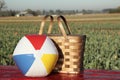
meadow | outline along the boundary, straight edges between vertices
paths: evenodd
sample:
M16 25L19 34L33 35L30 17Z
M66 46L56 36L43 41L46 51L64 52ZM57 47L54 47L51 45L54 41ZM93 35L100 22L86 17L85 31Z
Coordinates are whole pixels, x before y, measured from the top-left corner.
M99 15L94 14L91 14L87 15L81 15L65 16L72 31L72 34L75 35L85 35L87 36L86 41L84 56L84 65L85 69L104 69L115 70L119 70L120 68L120 14L97 14ZM41 20L43 16L39 17L18 17L20 18L12 17L1 17L0 20L0 65L13 65L15 64L12 58L12 55L15 47L18 42L24 35L29 34L38 34L39 29ZM57 28L58 28L58 25L55 19L55 22L53 26L52 34L60 34ZM48 26L49 21L47 21L45 26L44 33L46 33Z

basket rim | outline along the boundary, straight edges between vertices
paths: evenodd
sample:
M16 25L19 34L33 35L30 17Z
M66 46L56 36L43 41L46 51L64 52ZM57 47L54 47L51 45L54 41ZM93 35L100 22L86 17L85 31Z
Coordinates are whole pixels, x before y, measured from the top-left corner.
M74 35L70 34L72 35L67 35L67 37L86 37L86 35ZM59 34L47 34L47 36L52 36L50 37L54 36L58 37L56 36L61 37L65 37L63 35Z

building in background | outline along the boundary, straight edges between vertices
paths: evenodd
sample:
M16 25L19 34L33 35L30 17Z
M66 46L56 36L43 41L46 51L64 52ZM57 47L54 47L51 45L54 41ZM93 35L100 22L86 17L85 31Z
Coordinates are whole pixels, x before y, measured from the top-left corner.
M20 13L16 14L16 17L27 16L32 16L34 15L27 12L28 11L24 11L22 12L18 12Z

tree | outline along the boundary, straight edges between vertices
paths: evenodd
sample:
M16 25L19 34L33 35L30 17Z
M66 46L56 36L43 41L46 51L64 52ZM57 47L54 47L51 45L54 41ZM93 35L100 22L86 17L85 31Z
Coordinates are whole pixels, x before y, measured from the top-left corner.
M28 9L24 10L28 12L26 13L32 14L33 11L30 9Z
M39 10L35 11L36 13L36 15L41 15L43 13Z
M49 14L52 15L54 14L54 11L53 10L49 10Z
M6 4L4 0L0 0L0 11L4 8L6 8Z
M38 14L36 12L30 9L26 9L25 12L26 10L28 14L31 14L35 16Z
M117 9L120 9L120 6L118 6Z
M57 11L56 9L56 14L61 15L63 13L59 8Z

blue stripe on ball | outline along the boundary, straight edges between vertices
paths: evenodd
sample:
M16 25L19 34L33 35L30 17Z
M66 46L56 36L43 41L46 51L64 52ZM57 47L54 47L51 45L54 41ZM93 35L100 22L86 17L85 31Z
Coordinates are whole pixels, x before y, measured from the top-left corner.
M14 55L13 58L16 64L22 72L24 74L26 74L28 70L29 70L33 63L35 59L33 54L23 54L19 55Z

